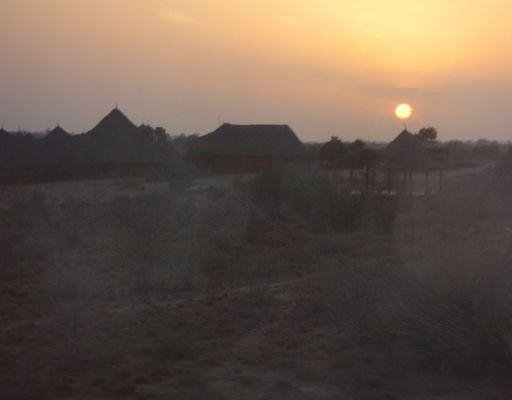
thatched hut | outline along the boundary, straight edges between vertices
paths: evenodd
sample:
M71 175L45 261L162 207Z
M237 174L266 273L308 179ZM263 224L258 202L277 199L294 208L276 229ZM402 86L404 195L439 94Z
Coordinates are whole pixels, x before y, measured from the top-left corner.
M59 125L58 125L43 138L40 143L40 152L38 165L53 166L65 164L69 161L68 159L73 152L75 144L74 137Z
M410 171L423 171L428 166L429 162L428 151L421 141L416 138L412 133L405 129L390 143L388 145L384 151L384 155L386 158L388 163L396 170L409 172Z
M429 183L429 173L436 170L440 170L440 185L442 178L442 164L431 157L427 148L417 137L405 128L385 149L383 155L388 168L388 191L392 192L392 176L393 172L399 172L403 173L403 181L402 186L405 191L408 182L408 192L412 193L412 181L413 173L417 172L421 172L425 173L425 192L429 191L428 185Z
M90 163L99 164L158 164L164 162L167 155L165 143L156 143L153 137L147 136L145 128L141 129L132 122L116 107L92 129L80 138L81 154L84 160Z
M194 143L191 155L201 169L209 173L231 174L245 173L277 167L294 161L300 158L305 152L304 146L290 127L286 125L235 125L225 123L216 130L197 139Z

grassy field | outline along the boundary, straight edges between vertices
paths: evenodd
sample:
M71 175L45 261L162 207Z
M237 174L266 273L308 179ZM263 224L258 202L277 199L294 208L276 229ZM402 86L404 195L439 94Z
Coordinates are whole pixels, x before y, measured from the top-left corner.
M512 366L512 273L509 269L512 220L510 180L496 182L480 172L458 180L455 176L442 194L420 197L353 196L335 191L328 181L295 170L234 180L210 180L193 185L193 189L171 189L168 184L134 181L87 182L1 188L0 195L0 399L339 399L362 400L425 399L510 399Z

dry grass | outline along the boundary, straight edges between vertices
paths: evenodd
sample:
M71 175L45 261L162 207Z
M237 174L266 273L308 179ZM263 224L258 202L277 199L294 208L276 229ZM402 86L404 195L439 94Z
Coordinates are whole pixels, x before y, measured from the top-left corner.
M37 192L10 199L2 210L0 312L4 319L0 333L1 347L0 382L3 398L166 398L376 398L435 398L473 391L475 397L509 398L506 383L511 373L512 323L509 314L512 280L505 257L510 215L506 206L507 193L488 186L478 190L460 190L428 199L399 199L386 204L381 197L351 199L328 188L323 181L293 175L287 178L261 177L236 188L160 193L141 192L137 197L122 197L104 202L80 201L70 198L54 202ZM330 216L342 212L333 222Z

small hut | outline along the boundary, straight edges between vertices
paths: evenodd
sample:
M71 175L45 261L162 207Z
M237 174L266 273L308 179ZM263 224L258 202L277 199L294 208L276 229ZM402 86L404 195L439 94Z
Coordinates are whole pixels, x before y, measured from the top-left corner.
M429 192L429 172L436 170L442 171L442 167L440 163L433 160L430 156L427 147L413 134L405 129L386 147L383 154L387 164L388 170L388 190L390 193L393 189L393 172L400 172L403 174L402 191L408 190L410 195L412 192L412 182L413 174L417 172L421 172L425 173L425 192ZM440 184L441 186L442 173L440 171Z
M73 152L73 147L75 143L73 136L58 125L41 140L40 147L40 152L39 165L50 166L61 165L66 163Z
M280 166L294 161L300 158L305 152L304 146L290 127L286 125L235 125L225 123L213 132L198 138L194 143L191 155L200 168L209 173L230 174L253 172Z
M48 142L58 142L67 141L71 139L72 135L65 130L59 125L58 125L43 138Z

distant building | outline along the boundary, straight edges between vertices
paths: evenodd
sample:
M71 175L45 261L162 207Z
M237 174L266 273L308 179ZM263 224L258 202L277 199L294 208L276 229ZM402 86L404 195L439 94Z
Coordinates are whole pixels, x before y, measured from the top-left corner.
M168 167L167 161L176 156L163 128L153 128L147 124L137 128L119 109L115 108L87 133L74 136L58 126L46 135L42 137L24 133L10 133L1 128L0 133L0 169L29 171L33 169L41 169L46 172L32 175L27 172L27 180L35 178L44 180L61 179L92 178L127 175L158 175L164 165Z
M412 133L405 129L386 147L383 154L388 170L388 191L391 192L393 188L393 172L399 172L403 173L402 190L407 190L411 195L413 191L413 173L418 172L425 173L425 180L424 189L425 193L430 193L429 180L429 172L439 170L439 190L441 190L443 177L442 173L444 164L443 158L440 155L436 156Z
M91 130L83 135L81 135L80 142L82 157L87 163L102 164L158 164L164 162L168 154L168 144L164 137L160 138L162 140L156 140L156 136L148 134L152 132L152 128L146 125L139 128L126 117L119 109L115 108Z
M385 158L393 168L403 171L416 171L428 169L431 163L429 158L427 149L423 143L412 133L405 129L388 145L384 151Z
M39 165L50 166L56 166L66 164L73 151L75 143L74 137L59 125L42 138L39 143L38 160L37 159Z
M193 145L191 156L203 171L210 173L231 174L253 172L273 168L298 160L305 152L304 146L290 127L286 125L235 125L225 123L216 130L197 139Z

